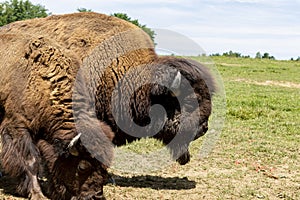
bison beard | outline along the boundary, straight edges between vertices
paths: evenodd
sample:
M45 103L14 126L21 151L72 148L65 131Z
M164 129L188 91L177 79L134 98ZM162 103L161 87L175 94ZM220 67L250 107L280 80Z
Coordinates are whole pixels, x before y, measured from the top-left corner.
M165 107L167 114L166 122L158 133L152 137L162 141L168 146L174 158L181 164L187 163L190 158L188 147L191 141L203 135L207 130L207 122L211 112L211 95L215 90L211 75L205 67L192 61L171 57L161 58L156 55L152 41L145 33L132 24L116 18L96 13L78 13L16 22L11 24L4 29L0 29L0 76L0 130L2 141L2 150L1 155L2 165L6 173L19 178L20 183L17 192L24 196L28 195L33 199L39 199L44 198L38 179L42 171L48 180L45 189L47 196L53 199L103 199L102 191L103 185L107 178L107 169L112 158L112 148L110 141L119 146L140 138L123 132L115 121L112 111L112 94L118 83L126 74L129 70L144 66L151 67L131 79L131 83L142 82L147 78L169 79L179 94L175 94L163 86L155 84L144 85L131 96L131 105L121 103L116 106L121 110L130 105L130 115L137 125L144 126L148 124L150 108L157 103ZM83 104L80 110L73 110L74 103L73 94L79 70L92 80L87 87L88 94L95 95L94 105L90 104L91 108ZM199 112L189 103L189 99L194 92L198 103ZM192 90L185 91L185 87L180 80L181 76L188 80L188 84L192 85ZM81 119L87 119L78 130L75 114ZM175 138L182 140L179 145L169 144ZM160 66L167 66L171 69L166 75ZM97 118L88 113L92 110L95 105ZM180 125L185 129L177 138ZM177 97L186 102L180 107ZM84 102L84 97L75 99L80 103ZM85 143L90 137L94 145ZM121 111L119 117L123 117Z

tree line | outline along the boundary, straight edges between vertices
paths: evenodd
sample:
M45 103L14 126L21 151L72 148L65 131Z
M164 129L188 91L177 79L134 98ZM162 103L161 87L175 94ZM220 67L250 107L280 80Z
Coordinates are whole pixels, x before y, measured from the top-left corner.
M212 54L209 56L223 56L228 57L245 58L251 58L251 56L249 55L242 55L242 54L237 52L233 52L231 49L229 52L221 53L223 54L217 53ZM266 52L265 53L257 52L254 58L257 59L265 59L276 60L275 57ZM289 59L291 60L300 61L300 56L297 57L299 58L294 59L294 58Z
M242 54L237 52L233 52L231 49L229 52L226 52L222 54L219 53L211 54L211 56L222 56L229 57L246 58L250 58L250 55L242 55ZM257 52L255 56L256 59L268 59L275 60L275 57L270 55L269 53L266 53L268 52L261 54L263 53Z

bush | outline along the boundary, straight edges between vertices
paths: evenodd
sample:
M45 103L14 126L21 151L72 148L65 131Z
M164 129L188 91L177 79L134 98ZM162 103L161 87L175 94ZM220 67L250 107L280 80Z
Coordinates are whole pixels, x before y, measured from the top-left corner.
M92 10L90 9L82 8L78 8L77 11L80 12L92 12Z
M47 9L45 7L38 4L36 5L32 4L30 1L26 0L27 1L19 0L9 0L11 1L7 1L0 3L0 26L2 26L8 24L12 22L17 21L28 19L44 17L48 16L51 13L47 13Z
M130 22L139 27L143 30L149 35L152 40L153 41L154 41L155 33L154 31L149 28L145 25L140 24L138 20L136 19L132 20L127 14L123 13L115 13L110 16L118 17L119 18L127 21Z

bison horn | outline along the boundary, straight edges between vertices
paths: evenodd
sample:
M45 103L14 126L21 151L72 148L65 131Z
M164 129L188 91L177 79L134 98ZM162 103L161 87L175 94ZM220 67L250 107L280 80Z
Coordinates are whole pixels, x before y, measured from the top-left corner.
M176 76L175 76L174 80L171 85L171 88L176 96L179 96L180 92L181 77L181 73L178 71Z
M76 156L80 155L79 154L79 153L75 146L76 146L77 142L78 142L81 135L81 133L78 134L78 135L73 138L70 142L68 146L68 149L71 155Z

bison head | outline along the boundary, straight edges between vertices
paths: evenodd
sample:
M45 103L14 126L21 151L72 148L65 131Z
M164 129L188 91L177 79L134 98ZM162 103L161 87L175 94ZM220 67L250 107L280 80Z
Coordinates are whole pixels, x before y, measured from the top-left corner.
M155 80L161 80L159 82L164 84L154 84L152 88L150 97L152 105L159 104L165 108L167 116L166 122L160 132L156 135L154 137L163 141L170 149L174 159L180 164L183 165L190 161L190 156L188 147L190 142L204 135L208 129L208 120L211 113L212 105L212 95L215 91L215 85L211 74L206 67L194 61L172 57L165 57L163 58L159 58L154 64L156 71L154 74Z
M104 165L96 159L91 156L81 144L76 144L77 150L72 149L67 157L63 156L59 157L56 162L53 171L54 173L52 179L56 179L60 181L59 186L56 190L64 190L59 193L65 194L65 198L74 200L81 199L105 199L103 195L103 187L104 183L108 181L108 174L106 170L107 166Z
M86 129L85 133L80 133L69 139L62 139L62 136L66 137L69 135L74 135L70 132L60 131L60 133L54 135L58 136L51 143L42 139L37 143L43 158L46 164L45 171L48 182L47 187L48 194L51 199L70 199L74 200L85 199L85 200L92 199L105 199L103 195L103 186L107 181L109 177L108 175L107 168L111 161L113 152L111 142L113 135L109 127L102 123L102 129L95 130L98 128L92 125ZM85 137L88 137L91 143L87 143ZM97 133L97 135L92 135L91 132ZM99 141L103 143L100 144L95 142Z
M114 116L117 123L126 134L117 134L113 141L119 146L118 140L124 145L125 138L129 141L143 137L153 137L162 141L170 150L174 159L180 164L185 164L190 161L189 146L190 142L198 138L206 133L208 129L208 120L211 113L211 96L215 90L214 83L212 76L206 67L194 61L172 57L161 57L148 64L139 67L127 72L126 77L120 81L112 99L114 103L113 109ZM126 107L130 97L129 105L130 109ZM118 100L115 100L119 94ZM126 115L128 112L130 116Z

